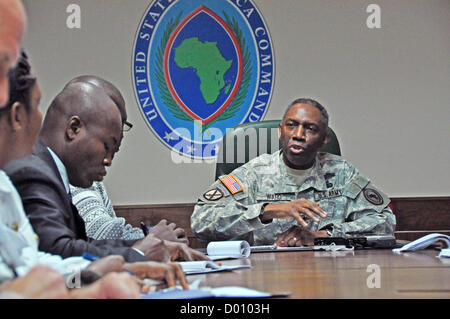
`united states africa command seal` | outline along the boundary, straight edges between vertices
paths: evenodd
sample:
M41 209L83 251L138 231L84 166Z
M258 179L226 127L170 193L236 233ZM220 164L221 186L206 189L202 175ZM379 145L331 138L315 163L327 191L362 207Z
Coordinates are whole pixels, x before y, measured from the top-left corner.
M205 159L214 158L217 154L222 138L228 129L243 123L260 121L264 118L272 93L274 78L274 61L271 41L268 30L258 10L250 0L159 0L151 3L141 20L135 39L132 71L135 94L142 114L151 129L165 145L180 154L194 158Z

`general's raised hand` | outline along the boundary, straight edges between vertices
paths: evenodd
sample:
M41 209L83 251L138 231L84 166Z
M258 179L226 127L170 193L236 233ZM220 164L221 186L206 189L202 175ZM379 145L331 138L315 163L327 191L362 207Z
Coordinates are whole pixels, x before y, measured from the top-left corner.
M313 231L296 226L292 226L291 228L279 235L276 241L275 240L275 245L280 246L310 246L314 245L314 238L321 237L328 237L326 231Z
M288 218L292 218L296 219L299 224L305 227L309 225L302 216L307 216L315 222L319 222L320 220L317 216L324 218L328 216L328 213L323 210L318 203L312 202L302 198L287 203L271 204L265 205L264 212L260 218L263 222L268 221L274 218L284 219Z

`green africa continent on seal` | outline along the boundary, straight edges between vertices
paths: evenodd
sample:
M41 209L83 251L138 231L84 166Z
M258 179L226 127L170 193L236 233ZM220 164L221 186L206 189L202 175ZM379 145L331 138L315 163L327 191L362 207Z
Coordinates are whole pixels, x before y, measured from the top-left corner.
M217 46L217 42L202 42L196 37L186 39L176 48L174 60L177 65L181 68L194 68L198 77L200 78L200 90L207 104L211 104L215 102L220 94L220 90L225 86L224 75L229 69L231 67L233 60L227 61L222 55ZM228 94L231 85L227 85L225 89L225 93Z

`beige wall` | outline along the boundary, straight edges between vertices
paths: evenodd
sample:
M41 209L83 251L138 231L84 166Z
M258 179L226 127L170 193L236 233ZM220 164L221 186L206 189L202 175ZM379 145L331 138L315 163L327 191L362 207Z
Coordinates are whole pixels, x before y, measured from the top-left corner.
M271 33L275 56L275 86L266 119L279 119L287 104L296 97L314 97L329 109L330 123L339 137L343 155L391 196L450 196L450 145L450 104L450 2L446 0L394 0L348 1L254 0ZM111 80L121 89L126 100L129 119L135 126L126 136L105 181L113 204L141 204L191 202L213 182L214 164L191 164L177 165L172 163L169 149L162 144L150 130L141 115L134 96L131 78L131 56L135 34L142 15L151 1L137 0L24 0L29 16L29 26L24 45L30 56L39 79L43 95L41 107L44 111L51 100L68 80L79 74L96 74ZM66 8L71 2L81 6L81 29L67 29L66 24ZM368 29L366 8L372 2L381 6L381 29Z

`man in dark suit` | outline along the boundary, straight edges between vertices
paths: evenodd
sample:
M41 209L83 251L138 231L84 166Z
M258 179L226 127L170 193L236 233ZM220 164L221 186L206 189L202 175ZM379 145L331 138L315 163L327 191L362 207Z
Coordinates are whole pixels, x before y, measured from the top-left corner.
M22 200L10 180L2 169L4 165L32 154L33 145L38 135L42 120L42 115L38 107L41 95L37 79L33 76L26 54L22 53L15 67L8 72L9 100L0 111L0 231L0 299L4 297L57 298L69 297L74 298L121 298L140 297L140 291L135 278L151 278L165 281L169 285L175 285L177 277L183 287L187 286L181 267L175 263L145 262L125 263L123 256L112 255L90 262L79 257L63 258L37 250L36 236L23 209ZM70 286L89 285L79 289L67 291L66 281ZM125 273L125 269L134 273L137 277L132 277ZM73 283L74 270L78 272ZM64 276L68 276L65 283Z
M90 188L82 188L70 186L73 198L72 202L77 208L80 215L85 222L87 236L97 240L110 239L132 239L136 240L144 237L147 232L157 237L162 237L167 240L179 242L189 243L184 229L177 227L175 223L168 224L166 220L163 219L146 231L141 228L132 226L124 222L122 218L117 217L110 200L107 195L106 187L103 182L95 182ZM114 102L119 109L122 119L122 135L117 145L116 154L118 151L124 136L123 132L130 130L133 125L126 120L128 118L125 101L121 93L116 86L107 80L95 75L82 75L74 78L67 85L74 83L89 83L104 89L107 94Z
M106 167L110 166L122 133L122 119L117 106L102 88L88 83L74 83L66 86L60 94L53 100L46 114L40 134L40 138L36 141L33 156L10 163L5 170L10 177L22 198L25 210L40 240L39 249L65 257L82 255L85 251L100 257L115 254L122 255L128 262L152 260L158 261L208 259L203 254L191 249L185 244L159 238L151 234L138 241L112 240L91 240L86 235L84 222L71 202L68 183L81 187L88 187L95 181L101 181L106 174Z

